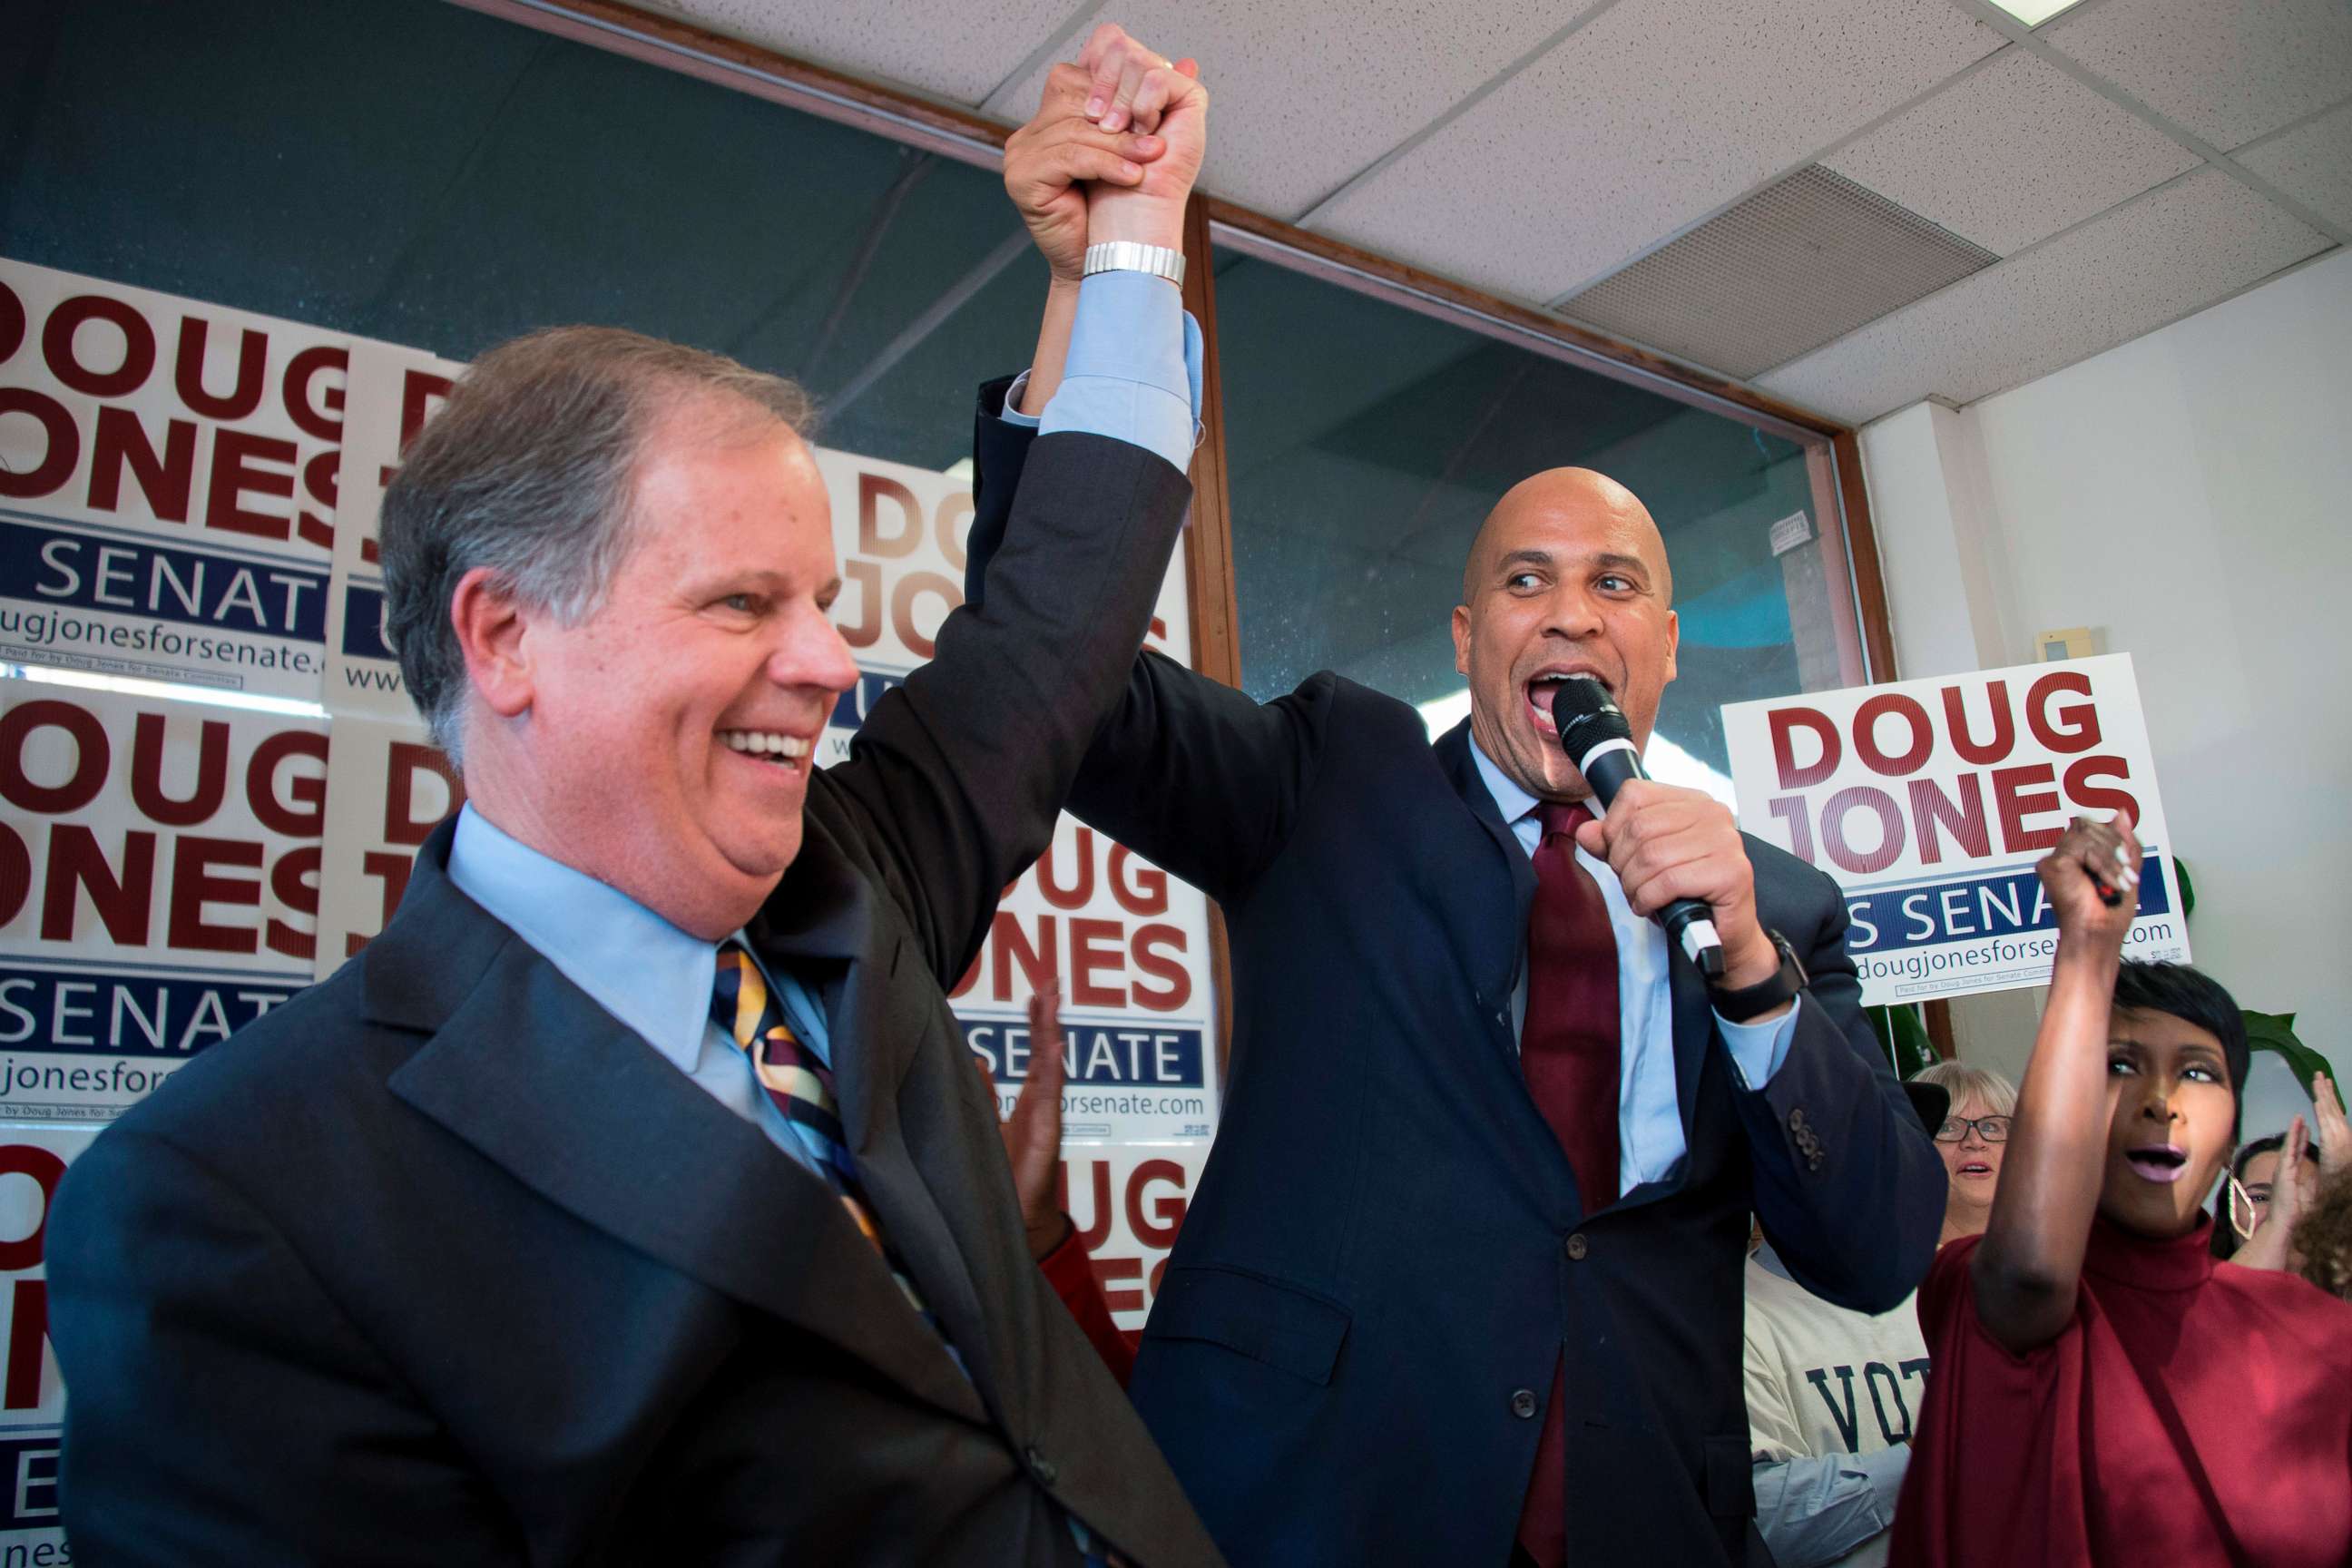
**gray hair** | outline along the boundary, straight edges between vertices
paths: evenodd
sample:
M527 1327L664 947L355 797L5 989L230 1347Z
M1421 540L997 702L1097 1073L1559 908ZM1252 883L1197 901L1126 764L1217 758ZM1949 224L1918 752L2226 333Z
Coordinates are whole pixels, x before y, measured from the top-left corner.
M2008 1078L1997 1072L1955 1061L1940 1061L1912 1075L1912 1080L1943 1088L1949 1096L1952 1114L1958 1114L1958 1108L1972 1098L1983 1103L1989 1114L2013 1115L2017 1100L2017 1088Z
M577 326L542 330L498 345L476 360L408 449L382 504L381 552L386 595L385 628L410 693L440 747L457 761L469 684L450 614L454 591L468 572L488 567L508 593L574 625L598 610L632 540L631 502L635 467L648 433L665 414L698 395L734 399L750 417L771 416L800 435L813 425L814 404L798 384L718 355L614 328Z

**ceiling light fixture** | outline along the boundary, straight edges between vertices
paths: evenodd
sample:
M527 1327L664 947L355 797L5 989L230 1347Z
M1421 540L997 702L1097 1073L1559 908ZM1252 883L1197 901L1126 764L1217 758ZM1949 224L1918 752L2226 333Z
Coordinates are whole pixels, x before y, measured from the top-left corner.
M2036 27L2081 3L2081 0L1991 0L1991 4L1998 9L2031 27Z

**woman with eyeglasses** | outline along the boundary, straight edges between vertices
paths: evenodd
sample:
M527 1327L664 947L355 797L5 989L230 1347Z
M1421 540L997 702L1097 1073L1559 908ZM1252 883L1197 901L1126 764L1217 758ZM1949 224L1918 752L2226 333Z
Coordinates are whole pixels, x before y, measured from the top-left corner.
M1939 1062L1914 1075L1913 1081L1935 1085L1946 1090L1952 1109L1932 1133L1949 1176L1947 1210L1938 1245L1984 1233L1988 1226L2017 1098L2016 1087L2000 1073L1958 1062Z

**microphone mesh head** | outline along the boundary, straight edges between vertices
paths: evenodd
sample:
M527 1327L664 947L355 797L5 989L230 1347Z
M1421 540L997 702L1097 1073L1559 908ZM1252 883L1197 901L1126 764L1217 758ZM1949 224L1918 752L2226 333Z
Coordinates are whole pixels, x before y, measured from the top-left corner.
M1591 677L1574 677L1558 683L1551 702L1551 711L1563 745L1572 758L1581 759L1594 747L1610 740L1631 740L1630 725L1600 682Z

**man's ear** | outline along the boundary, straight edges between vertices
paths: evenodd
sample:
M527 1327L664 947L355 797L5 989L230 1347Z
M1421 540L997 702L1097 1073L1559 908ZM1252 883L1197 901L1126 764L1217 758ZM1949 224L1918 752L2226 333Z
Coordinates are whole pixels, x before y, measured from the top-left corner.
M464 574L451 596L450 616L455 634L465 660L470 683L479 700L500 717L512 719L529 710L533 696L531 653L529 637L534 614L514 595L511 587L490 568L478 567Z
M1472 623L1469 607L1465 605L1455 606L1452 616L1451 628L1456 657L1456 672L1467 676L1468 670Z
M1664 684L1669 684L1676 679L1677 672L1676 657L1679 637L1678 615L1671 610L1667 612L1666 628L1667 629Z

